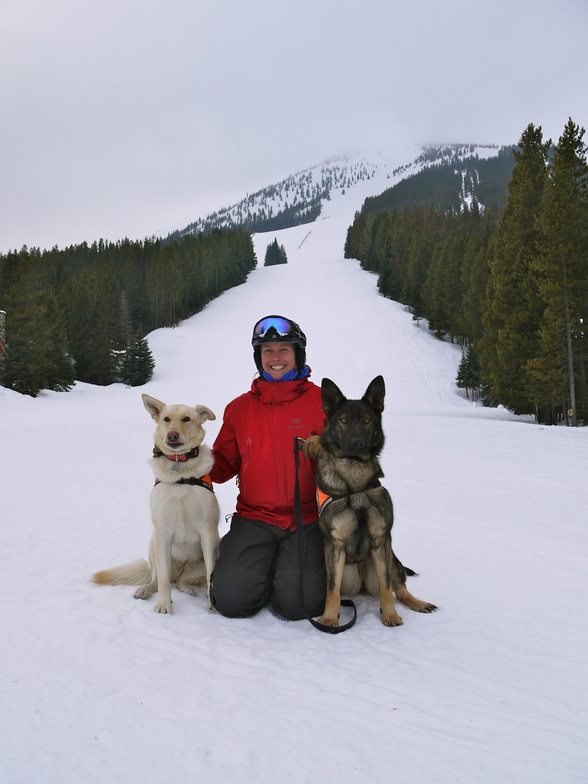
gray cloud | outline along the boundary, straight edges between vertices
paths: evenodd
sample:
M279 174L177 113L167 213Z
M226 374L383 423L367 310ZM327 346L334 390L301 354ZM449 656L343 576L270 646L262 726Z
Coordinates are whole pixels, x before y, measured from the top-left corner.
M365 0L361 4L344 0L252 0L248 2L175 0L22 0L0 9L0 193L0 250L34 244L45 247L99 239L138 238L182 226L203 214L279 178L339 153L402 142L516 142L529 121L542 126L546 136L558 137L568 117L587 125L585 38L588 12L585 0L445 0Z

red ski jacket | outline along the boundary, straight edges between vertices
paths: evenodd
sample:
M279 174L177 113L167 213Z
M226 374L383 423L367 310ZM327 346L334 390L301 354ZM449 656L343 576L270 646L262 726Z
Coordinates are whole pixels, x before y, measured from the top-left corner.
M264 521L285 530L295 528L293 513L294 493L294 437L306 438L313 432L321 434L324 424L320 388L306 378L280 382L255 379L250 391L236 398L225 409L223 423L213 446L215 462L210 475L214 483L223 483L238 474L239 492L236 508L237 513L245 518ZM299 477L303 524L318 520L316 497L316 462L299 454Z

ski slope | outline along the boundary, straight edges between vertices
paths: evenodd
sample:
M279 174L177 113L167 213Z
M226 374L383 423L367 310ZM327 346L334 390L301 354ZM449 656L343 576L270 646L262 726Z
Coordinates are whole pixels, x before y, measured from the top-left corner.
M148 337L157 365L153 380L143 388L77 386L70 393L47 393L34 400L0 388L1 568L0 781L6 784L131 784L204 781L210 784L414 783L431 784L578 784L588 781L588 620L587 429L546 428L506 412L474 406L453 385L461 350L433 338L401 305L378 296L375 276L342 257L346 231L365 196L383 190L376 177L330 199L317 223L254 237L260 266L268 243L276 237L288 252L288 265L256 269L245 284L231 290L177 328L158 330ZM98 586L87 582L92 572L145 556L151 531L148 503L153 425L139 397L143 391L166 401L208 405L219 418L207 424L207 443L213 443L226 403L249 387L254 374L249 334L256 319L275 312L298 320L308 337L308 359L315 383L328 375L350 396L361 396L370 380L381 372L386 382L384 481L395 501L394 547L399 557L421 575L409 580L412 593L440 606L430 617L398 606L405 625L391 630L380 623L376 600L360 597L354 629L337 636L322 634L305 621L287 623L266 609L253 618L233 620L208 611L203 590L196 598L173 591L174 615L155 615L152 601L134 601L131 588ZM232 481L217 488L223 518L232 512L237 487Z

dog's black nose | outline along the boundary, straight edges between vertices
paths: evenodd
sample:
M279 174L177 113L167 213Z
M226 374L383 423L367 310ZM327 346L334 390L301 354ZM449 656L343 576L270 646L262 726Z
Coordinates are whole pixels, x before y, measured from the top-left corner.
M350 442L353 450L359 451L365 448L366 442L364 438L358 437L353 437Z

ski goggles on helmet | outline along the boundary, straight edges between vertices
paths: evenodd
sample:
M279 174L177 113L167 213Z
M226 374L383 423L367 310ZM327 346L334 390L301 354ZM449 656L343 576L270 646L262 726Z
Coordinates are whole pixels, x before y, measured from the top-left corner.
M256 323L253 331L252 342L254 346L264 342L279 341L298 343L305 347L306 343L306 338L296 323L284 317L274 315L265 317Z

